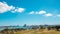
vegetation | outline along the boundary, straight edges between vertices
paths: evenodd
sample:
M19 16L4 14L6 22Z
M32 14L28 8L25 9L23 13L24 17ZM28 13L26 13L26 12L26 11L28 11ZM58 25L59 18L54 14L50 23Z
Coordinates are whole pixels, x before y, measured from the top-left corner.
M5 29L1 31L0 30L0 34L60 34L60 30L59 32L60 26L59 27L57 26L58 27L54 26L50 27L52 26L47 26L43 25L45 26L41 25L40 26L34 25L36 26L29 26L33 28L29 29L19 28L12 29L14 28L10 29L8 27ZM27 27L26 24L22 27ZM57 28L59 29L56 29Z

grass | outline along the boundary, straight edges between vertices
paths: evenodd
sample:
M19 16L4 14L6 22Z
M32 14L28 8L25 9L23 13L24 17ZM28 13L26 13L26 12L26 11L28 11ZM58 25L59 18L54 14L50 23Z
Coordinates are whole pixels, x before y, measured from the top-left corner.
M12 31L8 31L8 33L6 32L3 34L60 34L60 32L58 31L52 30L48 31L47 29L43 29L39 30L40 29L36 30L28 30L16 31L10 32Z

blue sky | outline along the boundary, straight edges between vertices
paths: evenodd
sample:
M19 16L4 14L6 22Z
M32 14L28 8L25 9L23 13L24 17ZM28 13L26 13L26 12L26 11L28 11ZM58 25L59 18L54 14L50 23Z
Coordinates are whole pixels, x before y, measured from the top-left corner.
M50 24L48 25L55 24L60 24L60 0L0 0L0 26L7 25L24 25L25 24L29 25L33 25L36 24L34 25L45 24Z

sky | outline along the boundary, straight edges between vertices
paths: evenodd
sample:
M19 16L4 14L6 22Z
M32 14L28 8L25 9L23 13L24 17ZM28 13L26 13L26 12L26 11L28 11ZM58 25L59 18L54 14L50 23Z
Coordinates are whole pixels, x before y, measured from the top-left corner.
M60 24L60 0L0 0L0 26L4 26L13 25L20 25L20 26L25 24L30 25L41 25L46 24L51 25Z

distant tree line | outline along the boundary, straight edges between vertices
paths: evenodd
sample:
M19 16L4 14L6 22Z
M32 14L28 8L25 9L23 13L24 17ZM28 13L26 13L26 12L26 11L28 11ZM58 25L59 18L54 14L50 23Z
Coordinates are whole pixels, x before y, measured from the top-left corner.
M36 30L37 29L41 30L41 29L46 29L47 28L48 32L49 30L56 30L56 31L60 31L60 25L32 25L27 27L27 25L25 23L24 26L21 27L25 27L25 28L16 28L14 29L12 28L12 29L10 29L7 27L4 30L0 31L3 34L5 33L8 34L10 30L10 34L13 34L14 31L17 32L17 31L27 30L29 28L29 29L35 29ZM27 28L27 29L26 28Z

